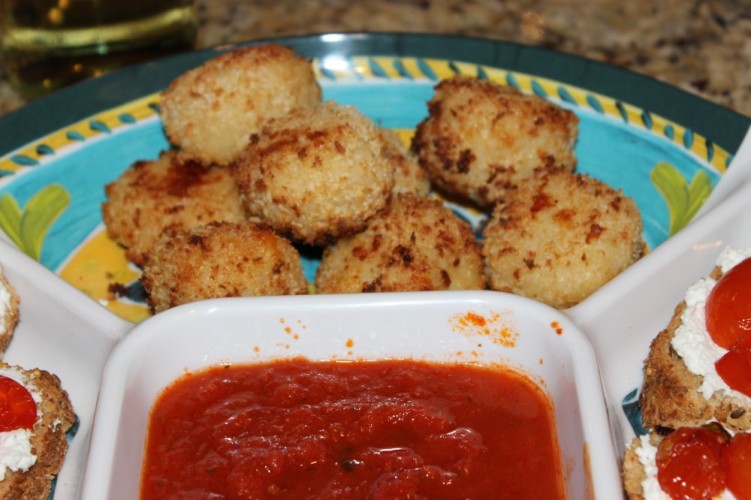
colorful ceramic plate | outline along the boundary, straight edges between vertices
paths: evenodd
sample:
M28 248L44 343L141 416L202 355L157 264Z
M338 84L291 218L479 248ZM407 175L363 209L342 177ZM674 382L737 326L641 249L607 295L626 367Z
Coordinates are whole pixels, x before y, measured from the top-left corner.
M580 117L580 133L576 148L579 170L621 189L636 200L644 220L644 237L653 253L690 221L727 169L749 126L749 119L670 86L624 70L569 55L514 44L468 38L420 35L374 34L329 34L276 40L311 58L326 98L353 105L385 127L396 129L407 142L414 128L427 114L426 104L438 80L456 74L475 75L539 95L574 111ZM122 250L107 237L102 224L100 206L104 199L104 187L137 160L154 158L168 146L158 117L159 94L176 76L234 45L186 54L131 68L73 86L0 119L0 235L51 272L47 279L61 279L90 298L75 302L81 307L114 312L108 329L122 332L121 319L134 323L148 316L137 269L127 264ZM58 487L58 495L74 495L77 469L62 475L64 487ZM586 305L598 302L598 292L572 312L581 311L582 321L593 322ZM35 347L19 336L9 352L33 352ZM462 207L455 207L477 225L483 216ZM318 261L314 257L305 261L306 276L312 278ZM87 429L90 404L81 404L88 414L80 415L83 429ZM620 402L624 394L608 394L610 400ZM76 352L68 352L70 365L77 363ZM619 277L606 288L618 290Z
M643 215L645 239L652 250L689 222L726 168L737 145L727 126L719 128L688 126L641 103L602 93L596 88L597 73L612 69L583 60L525 47L463 39L377 35L328 35L287 40L300 53L311 56L326 98L354 105L383 126L400 130L406 141L417 123L426 116L426 103L437 80L459 73L479 76L544 97L575 111L581 119L577 147L578 169L617 187L635 199ZM133 69L73 88L48 100L45 112L36 114L31 106L6 120L9 136L15 131L13 122L54 120L58 101L71 102L81 94L104 97L105 107L79 120L72 120L0 156L0 228L20 249L126 319L136 322L147 315L137 269L128 266L121 250L107 238L101 223L100 203L104 200L104 187L136 160L155 158L168 145L158 116L159 90L187 68L232 47L190 54ZM624 89L641 85L644 97L675 90L622 71ZM704 119L711 123L713 116L729 118L730 112L712 106ZM678 111L700 102L685 93L674 94L686 103ZM305 262L307 276L312 279L317 262L313 259ZM133 87L146 86L144 95L133 96ZM457 58L441 52L448 45ZM158 78L163 85L151 87ZM734 117L742 129L744 121ZM465 213L476 222L476 214ZM549 71L559 67L567 71Z

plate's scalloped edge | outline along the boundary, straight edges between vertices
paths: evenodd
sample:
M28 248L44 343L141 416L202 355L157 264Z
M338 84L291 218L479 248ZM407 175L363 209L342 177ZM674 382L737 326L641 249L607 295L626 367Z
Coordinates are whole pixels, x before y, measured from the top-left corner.
M631 125L645 129L674 143L700 157L719 172L724 174L732 158L732 154L690 129L636 106L574 86L537 76L474 63L434 58L387 56L330 56L313 60L313 68L320 81L419 80L437 81L458 74L470 75L488 79L500 84L513 86L526 93L532 93L548 99L560 100L570 105L612 117ZM94 115L48 135L17 151L0 158L0 178L11 175L25 168L37 167L46 155L54 155L56 150L158 114L159 93L155 93Z

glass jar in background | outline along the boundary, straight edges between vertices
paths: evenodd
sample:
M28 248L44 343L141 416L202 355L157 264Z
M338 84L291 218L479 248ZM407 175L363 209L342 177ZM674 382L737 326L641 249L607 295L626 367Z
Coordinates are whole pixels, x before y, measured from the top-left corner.
M75 82L135 63L194 48L198 30L198 15L197 2L193 0L0 0L0 46L3 66L10 82L24 98L29 100Z

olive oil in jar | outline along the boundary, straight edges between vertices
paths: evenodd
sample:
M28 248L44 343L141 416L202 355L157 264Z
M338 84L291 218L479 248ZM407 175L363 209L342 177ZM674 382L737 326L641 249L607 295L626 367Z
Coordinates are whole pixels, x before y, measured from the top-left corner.
M134 63L156 58L194 47L198 28L197 4L192 0L0 0L0 41L4 68L12 84L25 99L32 99L69 84Z

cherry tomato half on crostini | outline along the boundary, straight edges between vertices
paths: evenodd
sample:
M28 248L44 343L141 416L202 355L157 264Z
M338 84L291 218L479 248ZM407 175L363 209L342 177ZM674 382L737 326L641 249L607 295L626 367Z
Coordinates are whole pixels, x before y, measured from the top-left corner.
M706 326L709 333L714 342L725 349L729 349L741 339L751 335L751 284L751 258L747 258L726 272L718 281L708 296L706 306Z
M29 390L20 383L9 377L0 375L0 432L6 432L21 429L31 429L37 419L37 406Z
M725 490L725 475L722 465L722 451L728 437L704 428L680 428L665 437L659 444L656 459L658 471L657 478L661 488L672 498L691 499L699 499L712 498Z
M751 433L737 433L727 444L723 450L722 461L726 476L727 487L738 500L751 500Z
M731 388L751 397L751 336L748 336L735 343L715 364L715 368L718 374L725 382Z

